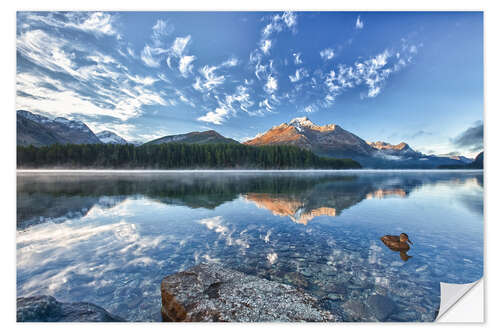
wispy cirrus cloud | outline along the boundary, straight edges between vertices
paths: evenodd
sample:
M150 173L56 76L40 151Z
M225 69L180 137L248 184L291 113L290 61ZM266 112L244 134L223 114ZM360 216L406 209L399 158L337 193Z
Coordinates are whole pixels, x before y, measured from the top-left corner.
M271 94L275 92L278 88L278 83L277 79L273 75L269 75L267 78L267 81L265 85L265 91L269 94Z
M238 65L239 64L239 60L235 57L230 57L219 66L224 67L233 67Z
M404 41L401 49L396 51L392 51L388 49L370 58L363 61L357 61L352 65L339 64L336 69L331 69L326 76L324 82L331 96L335 96L350 88L363 85L369 88L367 93L360 96L365 97L372 98L377 96L381 91L384 84L388 77L399 71L411 63L418 49L415 45L407 46Z
M334 50L330 48L327 48L320 51L320 57L324 60L332 60L335 55L335 54Z
M78 44L70 44L64 39L48 34L41 30L31 30L23 33L17 37L17 52L30 61L38 66L46 68L52 71L67 73L74 76L79 76L79 73L75 70L76 66L74 59L76 57L75 52L80 50Z
M300 68L296 70L294 75L290 75L289 78L292 83L298 82L309 75L307 70L304 68Z
M204 92L206 91L210 91L217 86L221 85L225 79L224 75L218 75L214 72L217 70L217 66L204 66L199 71L203 78L197 77L195 82L193 85L194 89Z
M190 55L183 55L179 60L179 65L178 67L180 72L182 76L187 77L190 73L191 75L194 66L193 63L196 59L196 56Z
M363 29L364 27L364 23L361 19L360 16L358 16L355 24L355 28L361 30L359 29Z
M264 39L266 40L262 40L260 46L260 50L265 54L269 54L269 51L272 45L272 41L268 39Z
M17 94L16 107L42 113L49 111L54 115L60 116L101 117L106 116L124 121L142 114L144 105L161 105L165 106L169 104L160 93L153 89L153 85L157 82L155 78L132 73L114 57L91 48L87 48L74 41L70 41L60 36L56 36L40 29L22 31L17 38L17 48L18 56L22 59L30 61L35 67L27 67L17 73L16 78Z
M200 121L221 125L228 117L235 114L240 110L250 114L254 113L248 109L254 105L254 103L250 97L249 90L246 86L241 85L236 87L235 91L231 94L227 94L222 98L217 97L218 105L214 110L208 112L204 115L197 118Z
M111 36L119 34L114 26L116 19L115 14L99 12L79 12L57 13L44 13L45 15L41 13L28 13L22 12L18 14L25 24L31 24L42 23L47 26L58 28L72 29L94 34L99 37L105 35Z
M174 31L174 26L165 20L158 19L156 23L152 28L152 34L151 38L155 47L160 47L164 44L163 39L169 35Z
M299 65L303 63L303 62L301 58L301 53L299 52L297 53L293 53L294 63L295 65Z

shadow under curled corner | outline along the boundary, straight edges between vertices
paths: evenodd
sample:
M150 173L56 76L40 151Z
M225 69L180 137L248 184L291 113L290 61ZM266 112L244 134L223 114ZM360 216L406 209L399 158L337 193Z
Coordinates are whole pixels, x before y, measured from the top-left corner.
M435 322L444 322L455 323L459 322L480 323L484 322L484 281L482 277L481 279L467 284L454 284L441 282L440 285L441 294L440 307Z

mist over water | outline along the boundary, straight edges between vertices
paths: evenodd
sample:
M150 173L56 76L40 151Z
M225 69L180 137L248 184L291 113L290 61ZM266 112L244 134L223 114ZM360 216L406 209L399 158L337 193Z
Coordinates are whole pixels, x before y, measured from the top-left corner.
M483 277L483 173L479 171L424 172L420 171L386 172L355 171L319 172L198 172L136 173L82 172L17 173L17 295L22 296L46 294L55 296L60 301L94 303L113 313L134 321L160 321L160 283L163 277L202 262L218 262L243 272L302 288L319 299L328 310L337 311L348 300L365 300L372 294L387 295L397 304L397 311L388 319L394 321L433 321L439 305L439 282L469 283ZM386 247L379 239L383 234L398 235L406 232L414 244L405 256ZM345 312L343 320L361 320Z

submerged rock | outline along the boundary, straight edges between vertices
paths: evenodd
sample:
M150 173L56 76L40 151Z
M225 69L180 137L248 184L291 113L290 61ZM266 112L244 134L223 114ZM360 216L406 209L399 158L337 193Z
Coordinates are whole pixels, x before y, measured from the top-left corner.
M374 316L380 321L384 321L393 313L396 308L395 304L389 297L381 295L371 295L367 300L367 304Z
M270 281L226 268L218 264L200 264L182 272L165 277L161 283L162 305L162 317L164 321L194 321L198 322L213 321L242 322L294 321L339 321L338 317L320 308L316 299L303 291L288 285Z
M367 306L363 303L357 300L351 299L342 304L342 308L347 316L347 321L374 321L369 314Z
M118 322L126 320L108 313L105 309L93 304L81 302L77 303L64 303L57 301L54 297L42 295L43 296L23 297L17 298L17 322Z

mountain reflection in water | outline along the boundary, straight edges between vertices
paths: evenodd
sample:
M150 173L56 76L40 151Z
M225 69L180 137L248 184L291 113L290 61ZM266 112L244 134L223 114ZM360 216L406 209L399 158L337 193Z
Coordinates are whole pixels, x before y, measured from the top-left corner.
M144 173L126 174L18 173L17 181L17 296L50 294L62 301L94 303L129 320L142 321L160 320L160 281L164 276L203 262L218 262L243 272L302 288L318 299L331 311L342 309L348 300L363 302L372 294L388 295L400 309L389 318L394 321L432 321L439 303L439 282L468 283L482 277L482 251L483 187L482 172L358 172L306 173ZM380 242L380 235L407 232L415 243L409 253L399 256ZM344 320L360 320L344 312Z
M337 216L344 210L366 199L381 199L394 196L404 198L424 184L444 182L459 184L464 183L475 184L482 187L482 175L469 177L465 180L438 174L418 174L412 178L396 174L387 179L368 175L324 175L307 174L299 176L287 174L202 174L192 174L181 176L169 174L146 173L137 175L109 174L102 175L90 174L66 174L55 176L48 174L24 175L18 176L17 207L17 224L20 228L50 220L52 221L77 216L84 216L94 205L110 208L122 202L129 196L143 196L168 205L180 205L192 208L206 208L213 209L242 195L246 199L255 203L257 207L267 209L277 216L288 216L292 221L305 225L316 216ZM482 202L465 200L471 209L482 212Z

